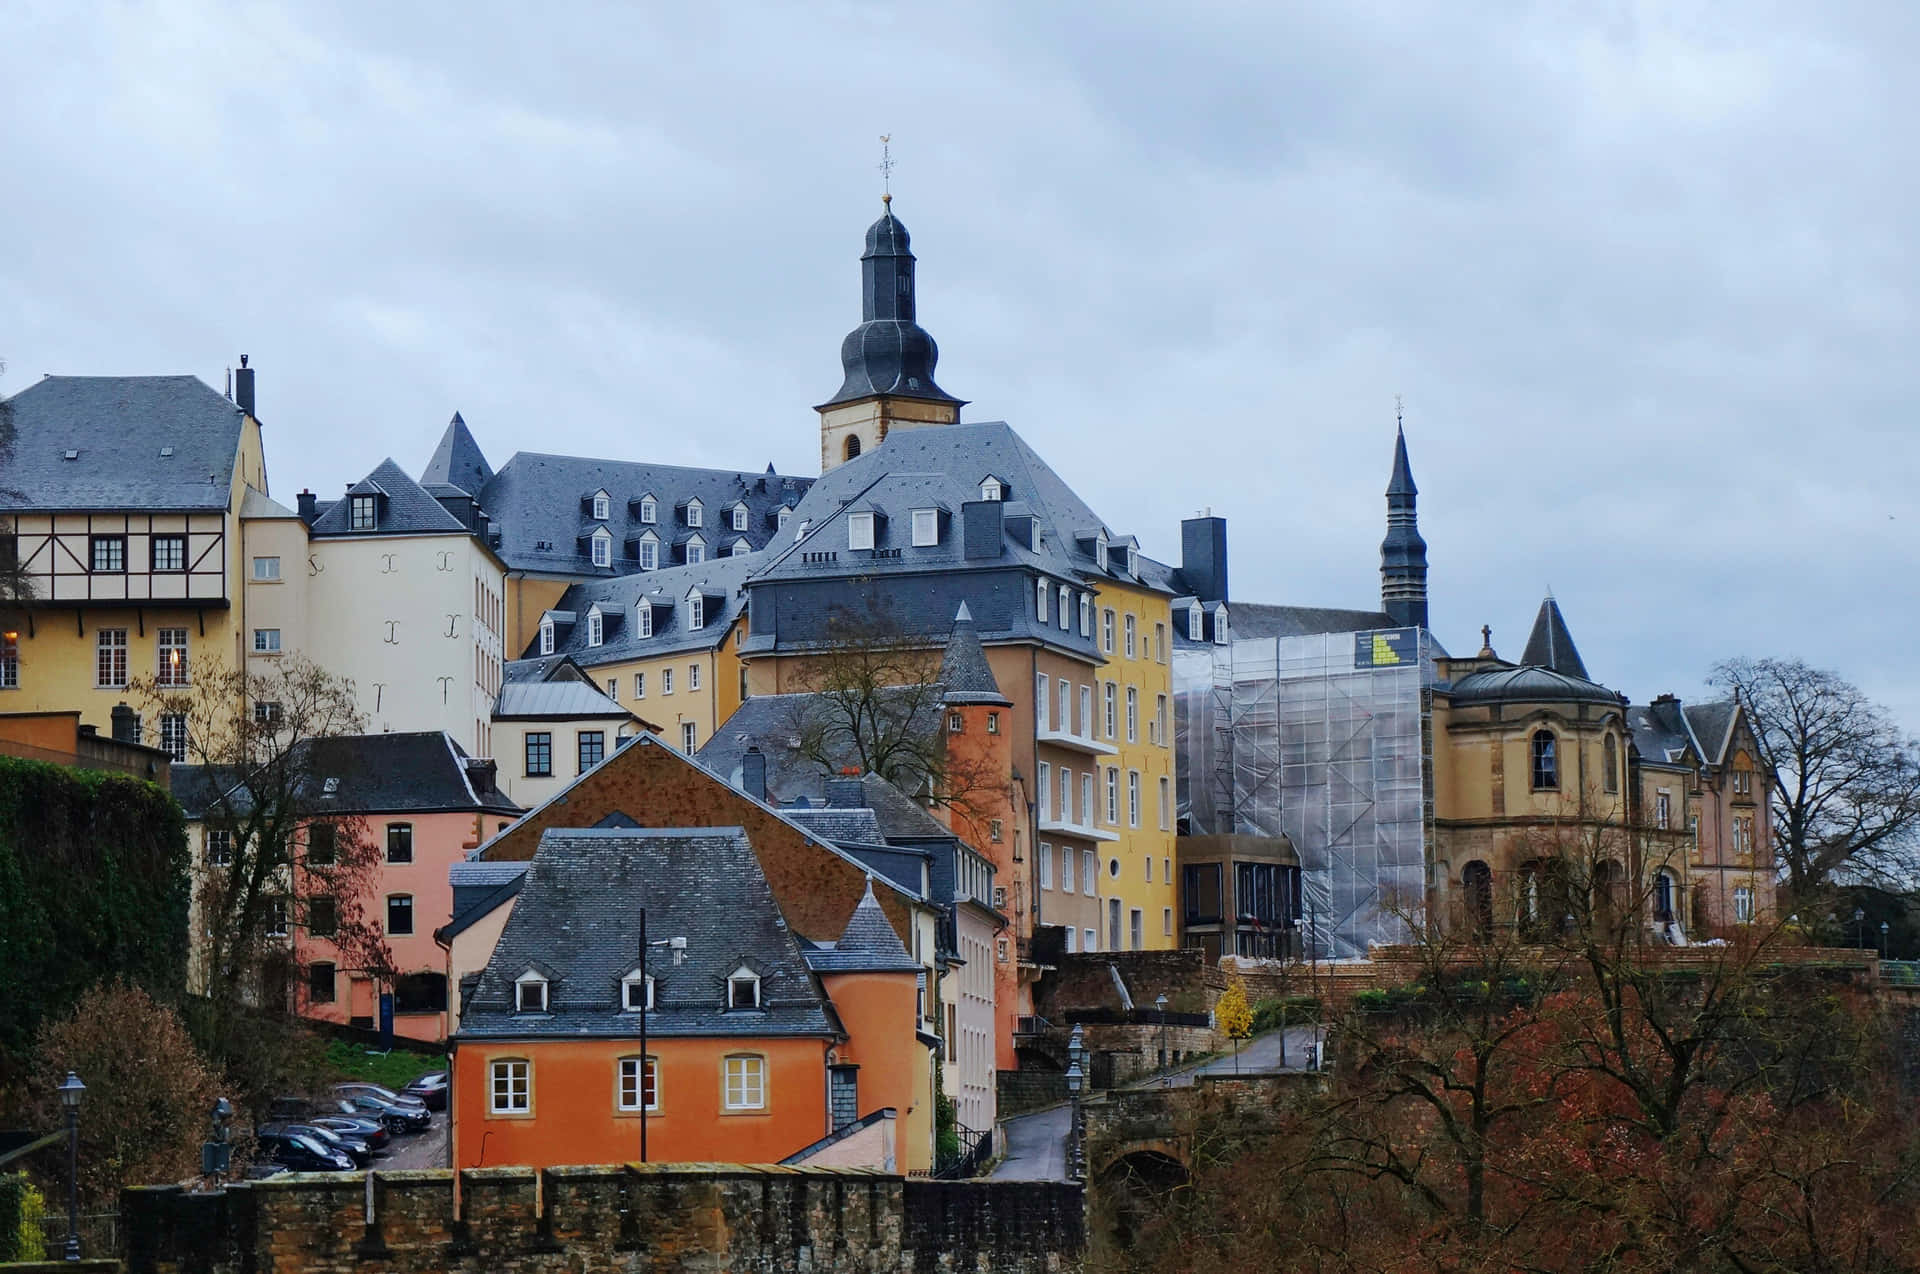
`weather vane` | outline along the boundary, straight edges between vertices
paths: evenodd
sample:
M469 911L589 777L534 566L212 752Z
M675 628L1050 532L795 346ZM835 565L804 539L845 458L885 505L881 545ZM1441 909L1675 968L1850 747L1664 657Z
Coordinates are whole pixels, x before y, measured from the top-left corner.
M880 136L883 149L883 158L878 167L883 176L883 205L890 205L891 200L890 187L890 177L894 164L890 156L890 134Z
M1396 426L1403 429L1403 412L1402 397L1399 393L1395 395L1396 413Z

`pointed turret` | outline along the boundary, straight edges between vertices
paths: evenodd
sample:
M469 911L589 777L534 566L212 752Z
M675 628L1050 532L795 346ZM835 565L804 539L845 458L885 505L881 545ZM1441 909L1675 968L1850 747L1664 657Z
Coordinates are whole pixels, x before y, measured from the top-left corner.
M873 877L868 875L864 896L857 905L842 935L833 947L832 960L827 962L833 972L915 972L919 969L879 905L873 890Z
M1397 432L1392 473L1387 491L1387 533L1381 548L1382 608L1400 627L1424 627L1428 624L1427 575L1427 546L1417 527L1417 487L1412 476L1403 428Z
M476 498L495 474L460 414L456 410L421 476L422 484L446 484L460 488Z
M987 660L968 606L964 601L959 606L944 654L940 675L944 703L950 705L982 705L1011 708L1011 702L1003 695Z
M1587 681L1591 680L1554 597L1549 593L1541 605L1520 662L1524 666L1540 667Z

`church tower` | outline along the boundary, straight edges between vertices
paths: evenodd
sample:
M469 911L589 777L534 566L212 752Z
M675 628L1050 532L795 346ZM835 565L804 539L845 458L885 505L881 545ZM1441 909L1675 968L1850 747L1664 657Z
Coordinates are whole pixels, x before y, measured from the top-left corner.
M932 337L916 323L915 264L906 227L892 214L887 194L882 217L868 229L862 258L863 322L842 341L843 384L833 397L820 406L823 473L877 446L893 428L912 428L956 423L963 401L946 394L933 380L939 351Z
M1401 627L1424 627L1428 626L1427 572L1427 546L1417 528L1417 488L1411 474L1403 428L1397 432L1392 474L1387 492L1387 534L1381 546L1381 609Z

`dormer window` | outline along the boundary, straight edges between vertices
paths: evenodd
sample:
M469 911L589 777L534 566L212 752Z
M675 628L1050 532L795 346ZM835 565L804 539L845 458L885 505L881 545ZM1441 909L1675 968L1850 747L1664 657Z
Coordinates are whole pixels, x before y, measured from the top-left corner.
M1082 637L1091 637L1091 630L1092 594L1082 594L1080 598L1079 623L1079 632Z
M655 524L657 520L657 502L650 496L646 496L640 501L639 510L639 519L642 524Z
M653 609L649 602L643 600L636 606L636 636L643 638L650 638L653 634Z
M603 614L596 605L589 612L587 618L587 643L589 647L600 647L603 643L604 625Z
M752 551L751 544L746 539L742 538L734 541L729 549L729 556L744 556Z
M980 488L980 498L984 501L1001 501L1004 497L1004 486L999 480L990 477L982 481Z
M654 1011L655 1006L656 983L652 976L644 976L636 969L622 979L622 1010L626 1012Z
M762 1008L761 993L761 978L752 969L742 966L729 975L727 986L727 1009L732 1010L756 1010Z
M590 538L590 549L592 564L597 567L608 567L611 563L611 536L604 527L596 530Z
M517 978L515 985L515 1001L516 1013L544 1013L549 1010L548 979L536 972L530 971Z
M697 564L705 561L706 553L706 546L703 539L697 535L689 538L685 546L685 559L688 564Z
M1045 623L1048 618L1050 587L1049 582L1043 578L1036 581L1036 615L1039 622Z
M539 634L539 647L541 655L549 655L555 652L555 630L551 618L543 618L540 625Z
M693 528L703 527L703 504L696 498L688 501L685 509L686 525Z
M936 546L939 542L939 513L937 509L917 509L912 512L912 545L916 547Z
M1063 631L1070 628L1072 621L1072 589L1062 585L1059 590L1057 618L1059 626Z
M1097 534L1095 541L1095 558L1098 568L1103 571L1107 570L1109 562L1109 541L1104 529Z
M792 516L792 509L783 505L776 513L776 529L784 531Z
M607 521L610 516L610 496L605 490L597 491L591 498L592 512L592 519L599 521Z
M1126 547L1125 564L1125 570L1128 575L1137 577L1139 573L1138 568L1138 546L1130 542Z
M376 529L377 521L377 510L376 497L371 495L355 495L350 498L350 529L357 531L370 531Z
M638 542L638 559L641 570L651 571L658 568L659 558L659 542L652 532L646 532Z
M1190 641L1204 641L1204 609L1197 600L1188 607L1187 618L1188 637Z
M848 549L873 549L875 542L875 514L871 512L857 512L849 515Z
M1214 642L1219 645L1227 645L1229 641L1228 611L1223 603L1214 609Z
M734 505L731 511L731 528L737 532L745 532L748 528L749 511L745 503Z
M688 627L690 631L697 631L704 628L705 620L704 596L696 592L689 595L687 599L687 605Z

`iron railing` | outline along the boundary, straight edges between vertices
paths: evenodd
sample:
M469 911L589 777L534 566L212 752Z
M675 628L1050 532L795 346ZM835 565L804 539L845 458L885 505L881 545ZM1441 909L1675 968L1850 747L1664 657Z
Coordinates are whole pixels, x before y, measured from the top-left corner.
M976 1176L983 1165L993 1156L993 1135L991 1130L976 1132L958 1128L959 1150L957 1155L937 1157L932 1174L937 1179L964 1179Z

